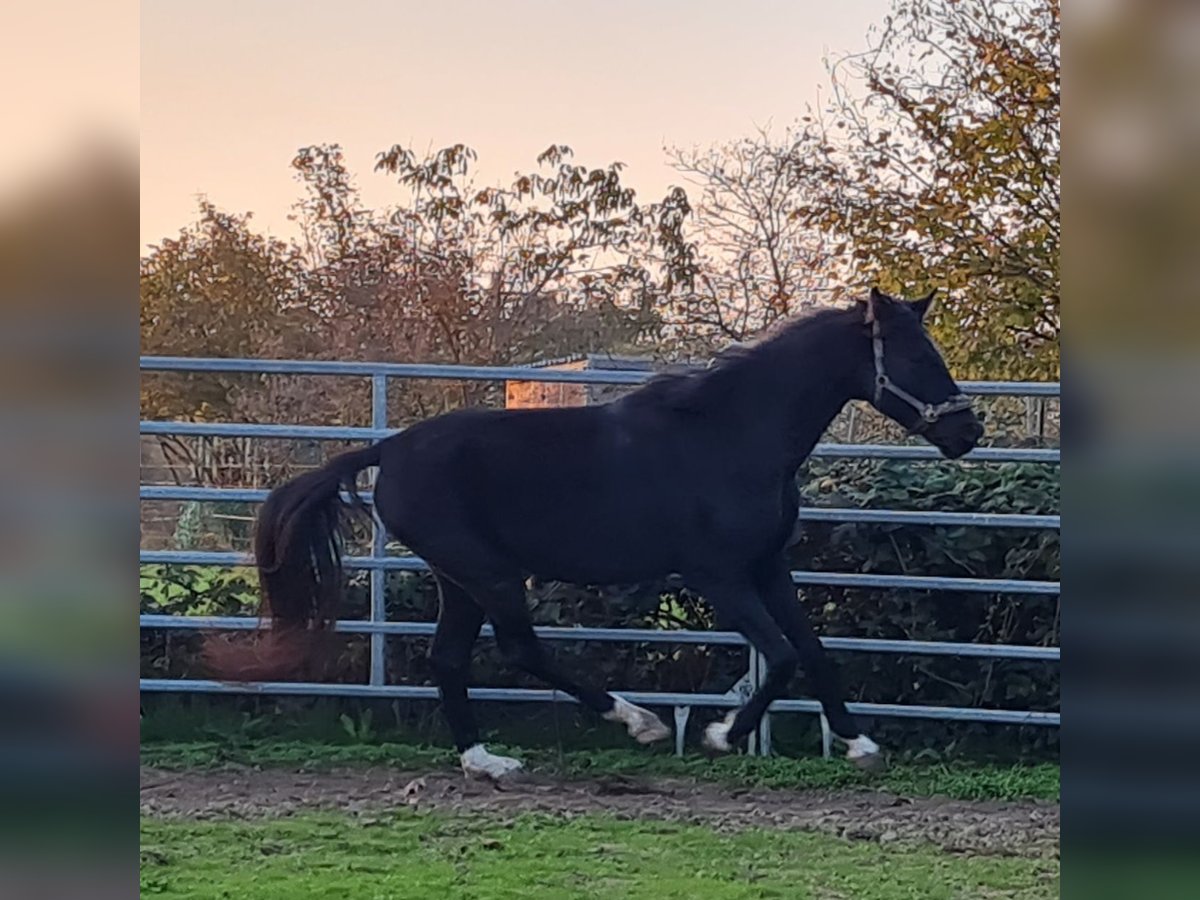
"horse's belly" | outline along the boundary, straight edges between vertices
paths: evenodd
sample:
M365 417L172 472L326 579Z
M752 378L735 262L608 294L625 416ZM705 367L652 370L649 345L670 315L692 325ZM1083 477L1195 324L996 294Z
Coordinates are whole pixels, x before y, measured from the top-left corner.
M577 583L602 584L623 584L660 577L673 571L677 555L673 534L665 522L602 522L581 513L567 518L549 517L533 527L526 526L519 547L513 547L523 569L542 578Z

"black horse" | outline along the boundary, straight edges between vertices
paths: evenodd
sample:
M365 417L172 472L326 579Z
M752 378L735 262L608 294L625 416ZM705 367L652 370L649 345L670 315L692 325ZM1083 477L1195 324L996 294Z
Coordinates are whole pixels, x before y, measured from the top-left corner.
M378 465L375 499L378 516L394 536L429 563L440 589L440 614L429 656L448 723L467 774L500 777L521 763L488 753L481 744L466 692L473 646L486 618L506 659L611 721L621 722L639 743L665 738L671 733L656 715L560 670L534 634L524 589L528 577L586 584L623 584L677 575L764 656L768 672L746 705L706 728L704 743L712 750L729 751L753 731L769 704L782 695L800 665L835 734L848 745L847 757L864 766L879 761L879 750L846 710L839 679L799 603L784 554L798 515L796 471L848 400L869 400L880 411L954 459L973 449L984 431L922 325L933 295L909 303L874 291L850 308L823 310L791 322L757 345L723 354L708 370L658 377L614 402L583 408L457 411L424 421L369 448L350 452L273 490L260 511L255 548L275 656L308 652L311 637L335 619L342 588L340 533L345 506L339 492L353 489L357 472Z

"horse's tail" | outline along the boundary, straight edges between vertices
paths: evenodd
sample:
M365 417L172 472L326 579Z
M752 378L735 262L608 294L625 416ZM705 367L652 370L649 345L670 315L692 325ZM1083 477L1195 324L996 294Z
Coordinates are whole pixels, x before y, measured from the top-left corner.
M219 677L241 681L274 680L295 672L315 655L317 640L336 617L343 593L342 546L345 513L349 507L363 508L355 483L357 472L380 463L380 445L341 454L319 469L296 477L272 490L261 508L256 521L254 548L261 593L260 619L270 621L253 642L210 639L206 648L209 662ZM349 505L341 497L342 489L350 493Z

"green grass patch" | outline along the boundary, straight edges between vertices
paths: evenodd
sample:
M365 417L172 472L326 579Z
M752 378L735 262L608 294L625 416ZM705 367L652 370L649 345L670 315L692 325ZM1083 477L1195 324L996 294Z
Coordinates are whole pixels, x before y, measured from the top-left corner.
M668 752L647 749L625 750L558 751L542 748L521 748L488 745L494 752L507 753L523 759L534 771L570 778L604 775L659 777L688 777L744 786L805 790L854 789L885 790L908 796L943 796L964 800L1060 799L1059 767L1053 764L899 763L881 776L865 775L841 759L730 756L711 760L700 756L675 757ZM314 769L363 765L385 765L400 769L452 768L457 765L456 755L447 749L396 743L324 743L289 741L249 740L239 741L154 742L142 744L142 764L169 769L207 768L233 764Z
M596 816L568 820L542 815L527 815L507 820L453 817L403 810L383 816L355 820L323 814L262 822L169 822L146 820L142 826L142 896L292 900L303 898L460 898L474 900L511 900L579 898L680 898L788 898L792 900L876 900L1016 897L1049 898L1058 896L1057 865L1054 861L951 855L932 849L891 849L814 833L752 830L727 835L683 824L618 820Z

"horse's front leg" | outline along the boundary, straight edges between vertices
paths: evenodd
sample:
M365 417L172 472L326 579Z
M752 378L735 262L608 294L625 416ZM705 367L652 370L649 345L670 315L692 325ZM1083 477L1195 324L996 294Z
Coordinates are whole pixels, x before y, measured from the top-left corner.
M882 767L883 757L877 744L862 733L855 719L846 709L843 690L838 672L813 629L806 613L798 599L796 589L785 560L780 559L764 569L758 580L758 589L767 610L799 655L800 665L809 681L835 736L847 746L846 758L865 770Z
M727 715L723 721L710 723L705 730L704 743L711 751L728 752L754 731L770 703L784 694L797 666L799 655L766 609L755 588L750 582L734 582L689 579L689 585L702 594L716 612L720 620L727 623L740 632L765 658L767 669L766 678L745 705Z

